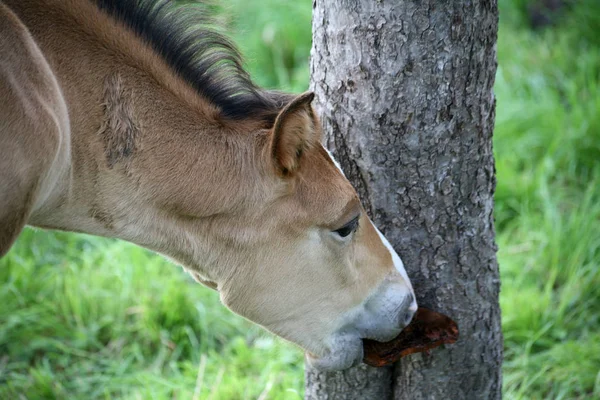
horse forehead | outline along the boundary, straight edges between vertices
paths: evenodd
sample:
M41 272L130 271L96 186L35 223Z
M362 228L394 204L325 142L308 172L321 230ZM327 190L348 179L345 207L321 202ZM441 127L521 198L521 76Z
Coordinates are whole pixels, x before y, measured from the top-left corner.
M323 147L328 156L328 157L331 161L341 173L345 178L345 174L343 171L340 163L336 160L331 152L327 149Z
M333 157L330 152L320 145L310 150L302 167L307 169L309 175L319 184L327 184L339 186L339 189L346 190L353 190L351 185L343 173L339 164Z
M307 154L301 165L301 178L299 183L298 194L302 203L307 207L315 210L330 213L332 218L343 211L348 203L356 200L356 193L350 182L346 178L325 149L320 146L313 149Z

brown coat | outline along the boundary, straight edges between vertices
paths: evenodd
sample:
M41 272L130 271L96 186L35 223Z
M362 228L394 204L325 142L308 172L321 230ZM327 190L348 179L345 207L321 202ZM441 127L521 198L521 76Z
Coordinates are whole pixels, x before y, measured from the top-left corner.
M222 44L224 57L212 59L210 48L200 48L199 64L179 65L169 55L185 54L185 47L161 48L128 25L126 16L102 10L90 0L16 0L0 3L0 177L0 256L6 254L25 224L120 238L154 250L182 264L197 280L218 291L227 307L308 350L314 363L330 370L345 368L361 359L360 337L385 339L397 334L416 309L412 288L399 258L363 212L355 192L321 144L321 127L311 106L312 93L296 96L269 93L255 87L236 63L237 53ZM198 31L202 38L221 38L208 31ZM126 0L101 3L130 4Z

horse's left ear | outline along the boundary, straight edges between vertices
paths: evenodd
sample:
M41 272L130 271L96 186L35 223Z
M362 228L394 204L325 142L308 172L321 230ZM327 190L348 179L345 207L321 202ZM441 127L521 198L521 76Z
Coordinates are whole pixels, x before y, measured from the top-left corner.
M299 166L299 162L303 152L308 148L317 144L320 140L317 129L317 120L311 107L311 103L314 98L314 93L309 92L300 95L290 102L279 114L276 119L273 127L270 147L272 159L276 169L279 174L284 177L292 176Z

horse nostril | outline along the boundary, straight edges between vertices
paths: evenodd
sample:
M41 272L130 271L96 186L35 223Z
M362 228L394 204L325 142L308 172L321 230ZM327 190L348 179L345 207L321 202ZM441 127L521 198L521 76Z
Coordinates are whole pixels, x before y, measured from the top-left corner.
M409 325L412 320L413 316L414 316L415 312L411 310L408 310L404 315L402 328L403 328Z
M400 319L401 329L409 325L412 320L413 317L417 310L417 307L415 299L413 295L411 294L408 298L406 302L410 304Z

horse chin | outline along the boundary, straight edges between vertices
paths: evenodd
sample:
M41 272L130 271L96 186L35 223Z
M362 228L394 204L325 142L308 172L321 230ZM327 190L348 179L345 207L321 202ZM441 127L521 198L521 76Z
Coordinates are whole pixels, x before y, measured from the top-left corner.
M307 362L313 367L322 371L341 371L358 365L363 360L363 347L361 339L356 335L337 336L333 341L330 350L322 356L316 356L307 352L306 355Z

